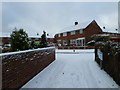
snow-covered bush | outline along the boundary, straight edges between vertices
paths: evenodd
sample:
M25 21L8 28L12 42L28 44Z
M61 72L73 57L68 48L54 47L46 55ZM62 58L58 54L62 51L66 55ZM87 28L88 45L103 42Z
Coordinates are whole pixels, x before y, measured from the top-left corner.
M92 36L91 35L91 40L94 40L95 42L100 41L108 41L109 39L109 35L107 34L100 34L96 35L96 34Z
M96 34L92 36L91 37L91 41L88 42L87 45L94 46L94 44L97 42L101 42L99 41L104 42L105 42L109 40L109 35L107 34L97 34L99 35Z
M40 47L43 48L48 46L47 40L46 33L44 30L43 33L41 37Z
M25 50L29 49L29 47L28 40L29 42L28 38L28 34L22 29L18 29L20 30L15 29L15 32L14 30L10 36L11 42L11 47L12 51L16 51Z
M120 54L120 43L116 42L108 41L104 42L106 41L100 41L95 43L96 47L100 48L103 52L103 48L105 52L109 54L114 56L118 54L119 52Z
M120 74L119 70L120 66L120 59L119 61L120 55L120 43L116 42L109 41L103 42L105 41L98 41L100 42L96 42L95 45L95 61L99 64L100 64L100 60L97 54L99 48L101 50L103 54L102 67L109 75L113 77L113 78L116 82L117 83L120 85Z

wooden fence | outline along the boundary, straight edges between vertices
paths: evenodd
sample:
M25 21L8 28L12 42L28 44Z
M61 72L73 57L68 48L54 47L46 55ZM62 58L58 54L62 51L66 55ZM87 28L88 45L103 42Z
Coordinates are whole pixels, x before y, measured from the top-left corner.
M102 51L103 55L102 67L112 78L113 76L113 78L119 86L120 84L120 51L117 50L119 49L116 50L112 48L111 48L107 45L103 45L103 46L98 44L98 45L95 46L95 60L100 66L100 59L98 55L98 49Z

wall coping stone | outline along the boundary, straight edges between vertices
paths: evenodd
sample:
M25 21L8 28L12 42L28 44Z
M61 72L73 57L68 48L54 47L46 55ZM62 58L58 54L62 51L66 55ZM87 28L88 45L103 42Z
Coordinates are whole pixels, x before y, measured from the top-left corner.
M55 47L46 47L48 48L44 48L32 49L22 51L18 51L5 53L1 53L0 56L8 55L17 54L29 52L36 51L44 50L51 49L55 49Z

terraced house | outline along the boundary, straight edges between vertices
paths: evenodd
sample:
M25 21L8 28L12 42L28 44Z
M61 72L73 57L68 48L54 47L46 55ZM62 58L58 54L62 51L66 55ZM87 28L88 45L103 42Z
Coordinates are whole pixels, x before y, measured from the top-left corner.
M100 34L102 31L102 30L99 26L95 20L91 21L93 22L80 23L80 24L77 22L75 22L75 25L69 27L63 28L65 29L61 30L65 32L57 33L55 36L55 38L58 46L68 46L66 45L75 46L85 46L87 42L89 42L91 38L92 35L96 34Z

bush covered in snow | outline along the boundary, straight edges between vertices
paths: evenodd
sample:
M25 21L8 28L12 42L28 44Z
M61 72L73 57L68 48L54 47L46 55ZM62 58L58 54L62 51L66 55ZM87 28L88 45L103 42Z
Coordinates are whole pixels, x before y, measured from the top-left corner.
M10 36L11 42L11 47L12 51L17 51L30 49L29 48L28 40L29 42L28 38L28 34L22 29L17 30L15 27L15 32L14 30Z
M91 39L92 40L96 41L94 42L101 41L108 41L109 39L109 35L105 34L96 35L96 34L92 36Z
M48 46L47 40L46 33L44 30L43 33L41 37L40 47L43 48Z
M104 42L106 41L101 41L97 42L94 44L102 50L104 49L105 51L111 55L118 55L116 54L120 53L120 43L116 42L108 41Z
M109 36L108 34L102 34L98 35L100 34L96 35L96 34L92 36L91 37L91 42L90 40L87 44L91 46L94 46L95 42L104 41L104 42L108 41L110 37Z

